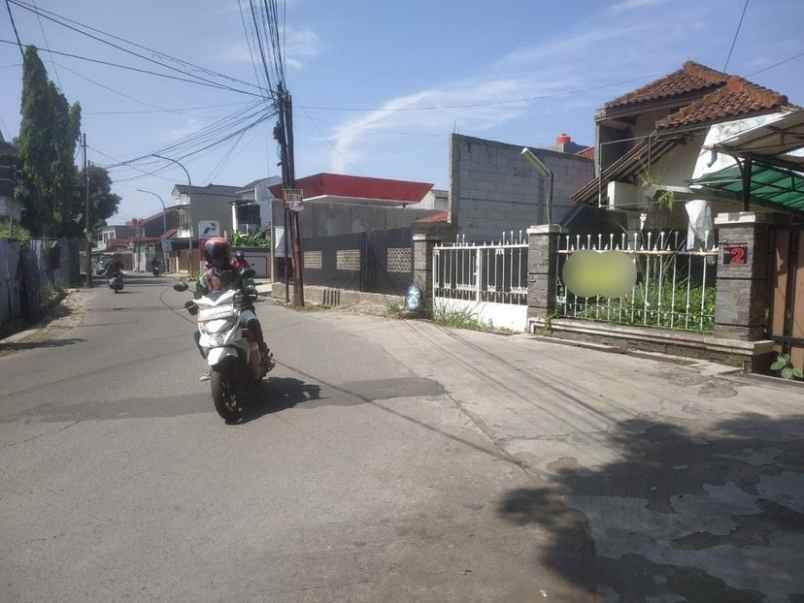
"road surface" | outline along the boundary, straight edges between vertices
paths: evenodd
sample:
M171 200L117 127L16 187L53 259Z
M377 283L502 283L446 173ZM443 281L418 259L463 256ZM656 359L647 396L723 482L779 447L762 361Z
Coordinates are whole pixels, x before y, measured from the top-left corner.
M446 330L423 322L390 320L332 311L295 312L263 301L257 310L279 362L246 423L228 427L214 412L206 384L198 381L203 364L192 344L192 325L180 308L186 297L171 290L169 279L132 277L122 295L101 287L78 295L82 308L33 340L0 348L0 600L5 601L775 601L802 601L804 556L804 395L801 390L710 374L712 368L604 353L516 337Z

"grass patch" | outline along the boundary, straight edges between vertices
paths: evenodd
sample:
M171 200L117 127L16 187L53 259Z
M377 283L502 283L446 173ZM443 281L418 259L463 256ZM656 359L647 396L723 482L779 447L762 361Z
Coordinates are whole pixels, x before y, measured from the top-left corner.
M450 310L443 306L434 306L432 316L433 322L440 325L452 328L463 329L501 334L513 334L513 331L507 328L495 327L492 322L485 322L480 320L475 312L469 309L459 310Z
M385 316L391 318L401 318L405 310L405 307L403 303L399 301L386 301L385 306Z

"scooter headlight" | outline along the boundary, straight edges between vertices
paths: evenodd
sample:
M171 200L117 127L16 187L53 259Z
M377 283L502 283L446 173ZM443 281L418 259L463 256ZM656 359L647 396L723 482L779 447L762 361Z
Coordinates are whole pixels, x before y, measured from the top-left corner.
M227 330L231 328L235 325L235 319L221 319L206 321L203 326L204 330L210 333L219 333Z

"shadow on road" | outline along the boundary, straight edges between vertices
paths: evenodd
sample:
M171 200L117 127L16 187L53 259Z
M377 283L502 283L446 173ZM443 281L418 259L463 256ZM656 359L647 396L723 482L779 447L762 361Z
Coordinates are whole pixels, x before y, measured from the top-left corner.
M307 383L298 379L289 377L274 377L262 382L253 397L242 423L247 423L263 416L291 408L301 403L320 399L321 386Z
M27 350L38 349L55 348L67 346L77 343L85 342L86 340L82 338L62 338L58 339L34 340L8 343L0 343L0 353Z
M717 602L804 601L804 437L804 414L777 419L755 414L747 414L719 423L715 430L694 434L677 425L640 420L624 421L609 437L608 445L621 453L618 461L591 468L581 467L574 458L565 457L555 462L546 487L511 490L499 501L498 512L503 519L521 526L537 525L549 532L550 542L538 550L538 561L579 589L607 601L662 601Z

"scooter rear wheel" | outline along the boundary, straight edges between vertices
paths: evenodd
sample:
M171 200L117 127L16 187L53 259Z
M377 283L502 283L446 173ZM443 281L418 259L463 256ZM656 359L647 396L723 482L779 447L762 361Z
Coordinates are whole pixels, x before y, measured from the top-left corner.
M224 372L216 370L211 371L210 380L211 393L216 410L221 417L229 424L236 423L242 418L242 414L235 385L231 381Z

